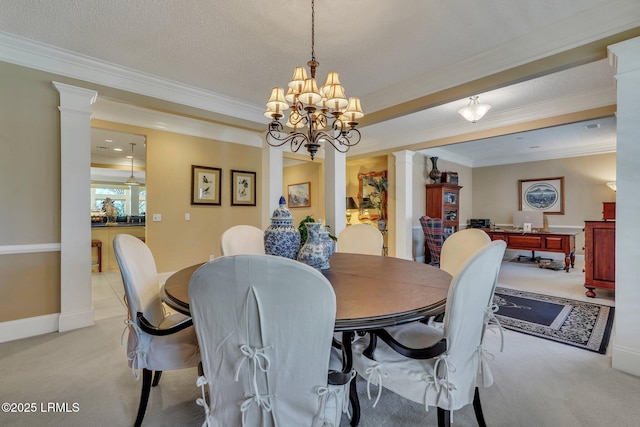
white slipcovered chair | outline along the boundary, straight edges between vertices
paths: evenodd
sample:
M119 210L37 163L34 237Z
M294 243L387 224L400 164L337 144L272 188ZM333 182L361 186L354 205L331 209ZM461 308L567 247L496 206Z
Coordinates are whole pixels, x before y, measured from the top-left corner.
M345 228L339 233L337 243L337 252L376 255L381 255L383 247L383 235L378 229L368 224L355 224Z
M140 377L139 370L142 369L142 391L135 426L140 426L144 417L151 387L158 385L162 371L196 367L200 364L199 349L194 329L190 318L178 313L170 315L165 313L159 294L159 280L153 255L144 242L134 236L126 234L119 234L114 237L113 243L116 259L120 269L125 290L126 304L128 308L128 317L125 323L128 331L127 350L127 359L137 381Z
M371 383L379 387L377 399L381 398L382 386L408 399L424 405L426 411L431 405L438 408L438 426L449 426L453 411L472 403L480 426L485 426L478 390L478 386L489 387L493 381L482 344L488 321L493 315L493 296L502 259L506 246L505 241L494 241L477 250L467 261L453 279L447 298L443 325L425 324L417 322L399 327L393 339L386 330L375 331L365 338L353 343L353 360L356 371L367 380L368 393Z
M487 233L480 229L474 228L468 228L456 232L450 235L443 243L440 254L440 268L453 276L457 275L470 256L476 252L477 250L491 242L491 238Z
M257 227L248 225L238 225L231 227L224 232L221 237L221 251L222 255L255 254L265 254L264 241L264 231Z
M198 402L205 408L205 424L211 426L307 426L311 427L338 426L342 413L346 408L347 391L352 375L341 373L341 359L337 356L335 370L330 372L330 354L335 351L331 346L335 320L336 306L335 294L331 285L321 273L304 264L287 258L264 255L238 255L221 257L202 266L193 275L189 284L190 308L202 354L204 375L198 380L203 396ZM208 384L208 403L205 391Z

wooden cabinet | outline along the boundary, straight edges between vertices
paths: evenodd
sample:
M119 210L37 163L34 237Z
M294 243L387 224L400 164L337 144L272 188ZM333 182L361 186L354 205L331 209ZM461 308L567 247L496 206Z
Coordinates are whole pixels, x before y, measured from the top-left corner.
M91 239L101 241L102 254L102 271L109 272L118 272L119 270L113 248L113 238L118 234L130 234L143 240L145 237L145 226L138 226L125 225L121 226L115 226L111 227L107 226L95 226L91 228Z
M426 184L426 215L433 218L441 218L443 222L443 229L445 237L459 230L459 194L462 187L457 185L442 183L437 184Z
M595 297L594 288L613 290L615 289L615 222L611 221L586 221L584 230L585 234L585 282L584 287L588 289L585 294L589 297Z

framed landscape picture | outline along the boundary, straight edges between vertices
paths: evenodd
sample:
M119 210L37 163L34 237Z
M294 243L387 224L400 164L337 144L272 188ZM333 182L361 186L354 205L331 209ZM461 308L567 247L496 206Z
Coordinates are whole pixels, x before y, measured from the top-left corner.
M219 168L192 165L191 196L191 205L221 205L221 169Z
M564 177L549 178L529 179L519 180L519 209L523 211L541 211L547 214L553 214L564 215Z
M288 186L288 207L291 208L311 207L310 190L310 182L306 182L304 183L293 184Z
M231 170L231 206L256 206L256 173L248 171Z

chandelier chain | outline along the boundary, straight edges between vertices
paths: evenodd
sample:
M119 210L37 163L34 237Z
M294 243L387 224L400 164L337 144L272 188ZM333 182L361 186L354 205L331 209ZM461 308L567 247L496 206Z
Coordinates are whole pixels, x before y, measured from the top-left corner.
M311 44L312 50L311 54L312 58L312 61L316 62L315 53L315 9L314 5L316 1L312 0L312 12L311 39Z

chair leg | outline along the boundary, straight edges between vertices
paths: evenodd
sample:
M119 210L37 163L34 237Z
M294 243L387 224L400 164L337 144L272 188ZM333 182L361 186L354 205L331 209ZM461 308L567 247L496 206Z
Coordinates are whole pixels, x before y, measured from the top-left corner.
M473 404L474 410L479 427L486 427L486 423L484 418L479 395L479 390L477 386L475 389Z
M163 371L155 371L154 377L153 378L152 387L156 387L159 383L162 372Z
M438 407L437 409L437 413L438 427L450 427L450 411Z
M350 388L349 392L350 396L349 396L352 409L352 417L350 423L351 426L354 427L359 424L360 416L360 409L359 400L357 392L356 380L354 378L350 383Z
M134 427L140 427L142 423L145 413L147 405L151 387L153 371L147 369L143 369L142 388L140 401L137 415Z

